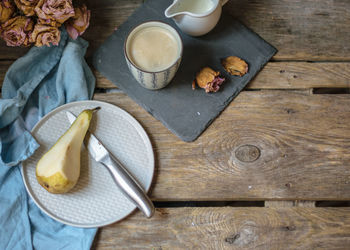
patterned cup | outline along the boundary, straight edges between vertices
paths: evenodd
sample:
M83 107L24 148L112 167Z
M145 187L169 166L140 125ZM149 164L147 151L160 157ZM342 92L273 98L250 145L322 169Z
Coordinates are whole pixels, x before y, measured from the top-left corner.
M137 26L131 30L126 39L124 45L124 53L129 70L137 81L144 87L151 90L155 90L160 89L168 85L175 75L181 62L183 48L182 41L177 31L169 25L165 23L157 21L152 21L148 22L145 22ZM150 35L151 33L142 36L140 35L146 32L156 32L161 30L162 34L164 31L165 40L163 40L158 36ZM162 49L157 50L154 46L155 43L160 43L158 47L166 48L166 50ZM164 56L158 51L164 51ZM144 49L142 46L146 44ZM156 65L154 67L148 65Z

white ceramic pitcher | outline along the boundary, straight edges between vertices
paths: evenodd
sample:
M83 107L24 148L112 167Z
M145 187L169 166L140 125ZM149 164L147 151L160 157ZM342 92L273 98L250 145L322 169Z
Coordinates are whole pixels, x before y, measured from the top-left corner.
M168 18L173 18L178 27L184 32L192 36L200 36L205 34L212 30L216 25L220 18L222 10L222 6L229 0L175 0L165 11L165 16Z

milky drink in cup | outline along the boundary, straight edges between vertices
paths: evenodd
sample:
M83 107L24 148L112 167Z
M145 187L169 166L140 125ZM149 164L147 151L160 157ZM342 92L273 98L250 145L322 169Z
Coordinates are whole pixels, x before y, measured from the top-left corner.
M158 89L167 85L171 80L175 74L180 63L182 51L182 44L181 39L175 30L170 26L161 22L152 21L141 24L132 30L128 36L125 45L125 55L127 63L132 74L141 85L149 89Z

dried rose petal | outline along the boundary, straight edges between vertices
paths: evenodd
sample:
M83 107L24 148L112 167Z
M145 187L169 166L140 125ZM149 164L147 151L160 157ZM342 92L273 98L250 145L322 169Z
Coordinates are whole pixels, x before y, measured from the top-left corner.
M90 12L87 8L85 4L81 7L73 9L75 10L75 16L69 19L65 24L66 29L71 38L75 39L79 36L83 34L88 27L89 25L90 16Z
M0 24L5 22L8 21L13 14L15 10L15 9L12 3L7 0L0 0Z
M248 64L243 60L238 57L234 56L230 56L226 58L221 62L226 71L232 75L242 76L246 74L248 71Z
M18 9L22 11L26 16L33 16L35 14L34 9L36 6L39 0L14 0L15 3Z
M215 76L214 80L206 85L205 90L207 93L212 92L217 92L219 89L221 85L225 80L224 78L216 77Z
M2 29L1 36L6 42L7 46L28 46L30 43L30 36L33 29L34 24L31 18L26 17L22 16L18 16L9 20L2 25Z
M36 24L33 31L31 35L31 42L35 42L35 46L40 47L44 45L49 46L49 48L51 44L54 45L58 45L60 40L60 32L57 27L53 27L48 25Z
M196 82L198 86L204 89L207 93L210 92L217 92L219 89L221 85L225 80L224 78L219 77L220 73L221 72L217 72L208 67L204 67L196 76ZM193 83L192 86L193 90L194 89L193 87Z
M44 23L46 23L53 26L59 26L62 24L71 17L75 15L74 9L72 4L72 0L39 0L39 1L36 7L35 6L35 11L39 19L45 20ZM43 24L43 22L44 21L40 21L40 24Z
M50 19L39 19L41 18L37 19L37 23L39 24L52 26L55 27L60 27L62 24L54 20Z

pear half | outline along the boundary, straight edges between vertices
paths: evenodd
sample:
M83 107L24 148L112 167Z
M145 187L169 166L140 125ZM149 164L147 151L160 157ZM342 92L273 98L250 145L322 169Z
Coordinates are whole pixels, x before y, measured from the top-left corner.
M81 148L86 134L89 127L93 112L99 108L94 109L88 109L82 111L67 131L63 134L49 151L43 155L41 159L38 162L36 168L36 177L39 184L49 192L58 194L67 192L73 188L77 182L80 174L80 162Z

